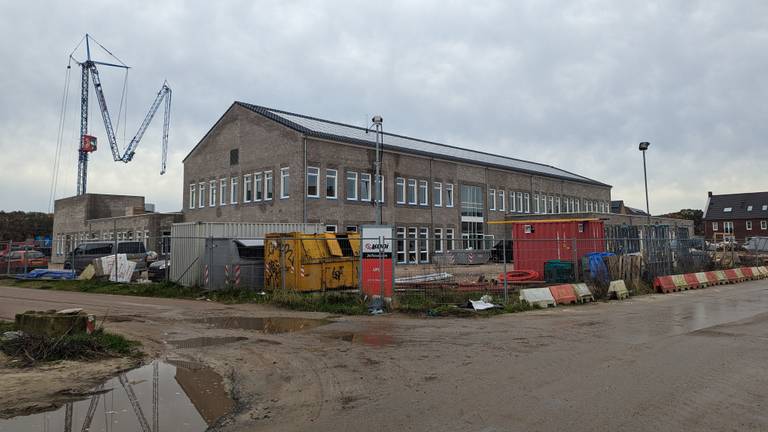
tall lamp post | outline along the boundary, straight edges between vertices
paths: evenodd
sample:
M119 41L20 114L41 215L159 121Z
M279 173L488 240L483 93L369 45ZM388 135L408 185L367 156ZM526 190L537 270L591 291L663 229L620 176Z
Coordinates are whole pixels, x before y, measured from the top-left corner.
M639 145L639 149L642 153L643 157L643 168L644 172L645 192L646 202L647 220L647 224L650 230L651 220L651 216L649 207L648 188L647 176L646 163L646 149L647 151L651 143L647 142L641 142Z
M375 190L374 194L374 200L376 224L382 224L382 198L381 194L383 189L381 173L381 163L383 147L383 118L379 115L377 115L372 118L372 125L376 132L376 154L374 176L375 176L374 183Z

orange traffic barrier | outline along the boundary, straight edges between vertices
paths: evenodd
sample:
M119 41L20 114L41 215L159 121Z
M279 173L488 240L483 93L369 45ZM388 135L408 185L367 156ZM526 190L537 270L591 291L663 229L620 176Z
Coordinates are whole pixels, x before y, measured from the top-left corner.
M672 280L674 284L678 291L686 290L690 289L687 282L683 275L671 275Z
M718 278L715 272L709 271L704 273L708 281L709 285L709 286L720 285L721 283Z
M690 289L697 289L701 288L701 284L697 277L696 278L696 274L691 273L687 273L683 275L685 280L687 284Z
M552 296L555 300L558 305L563 304L576 304L578 299L574 290L573 286L570 284L565 284L561 285L550 286L549 289Z
M756 278L752 268L746 267L744 267L740 269L742 273L747 280L753 280Z
M726 278L729 283L732 283L739 282L741 278L740 277L738 273L737 274L736 269L725 269L724 272Z
M668 293L677 291L678 289L673 281L671 276L659 276L654 279L653 285L655 290L660 293Z
M703 272L698 272L694 274L694 275L699 283L699 287L702 288L710 286L711 284L708 279L705 273Z

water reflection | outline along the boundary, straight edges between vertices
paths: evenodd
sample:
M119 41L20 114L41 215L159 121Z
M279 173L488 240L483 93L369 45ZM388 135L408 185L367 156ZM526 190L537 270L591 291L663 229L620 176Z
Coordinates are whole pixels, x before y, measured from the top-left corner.
M213 327L223 329L235 329L254 330L269 334L294 332L329 324L330 321L323 319L315 319L284 317L250 317L237 316L233 317L211 317L193 320L191 322L203 323L208 324Z
M37 431L144 432L204 431L219 418L231 410L234 404L227 394L221 377L210 368L195 363L175 361L156 361L150 364L118 376L93 389L92 397L70 403L54 411L0 420L0 432Z

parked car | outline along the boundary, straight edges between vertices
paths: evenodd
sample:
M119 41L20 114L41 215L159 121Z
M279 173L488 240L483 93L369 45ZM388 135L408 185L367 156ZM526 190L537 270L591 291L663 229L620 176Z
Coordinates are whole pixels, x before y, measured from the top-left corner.
M147 269L147 252L144 243L140 241L121 241L117 242L117 252L114 251L114 242L105 241L103 242L92 242L81 244L68 256L64 266L65 269L73 269L80 272L91 263L95 259L114 254L126 254L128 260L136 262L136 271L143 271Z
M48 260L42 252L31 250L18 250L11 252L0 261L0 272L6 272L16 274L38 268L48 268Z
M171 263L170 259L158 259L150 264L148 267L148 276L149 280L157 282L165 280L166 276L166 268L169 272Z

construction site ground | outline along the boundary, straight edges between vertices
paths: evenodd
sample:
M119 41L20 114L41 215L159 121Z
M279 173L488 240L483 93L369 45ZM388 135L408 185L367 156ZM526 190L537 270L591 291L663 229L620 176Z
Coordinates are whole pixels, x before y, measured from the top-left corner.
M229 422L220 427L225 431L289 430L336 431L340 430L543 431L561 430L578 431L614 430L629 431L763 431L768 429L768 372L764 366L768 353L768 281L762 280L665 295L650 295L623 301L557 308L483 318L429 318L399 315L343 317L291 312L261 305L227 305L210 302L144 298L0 287L0 319L12 319L15 313L27 310L81 307L107 320L107 328L142 342L150 358L182 358L208 365L224 377L238 402ZM69 389L82 388L122 365L99 362L22 371L0 370L0 409L9 414L19 404L44 406ZM284 333L209 324L229 320L243 323L254 317L326 318L315 325L283 328ZM170 343L179 340L210 340L228 336L234 342L199 346ZM161 425L183 419L161 419ZM13 374L26 373L23 381Z

